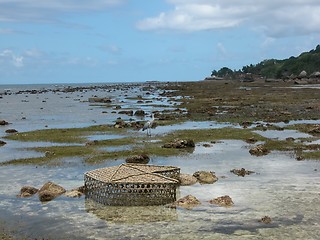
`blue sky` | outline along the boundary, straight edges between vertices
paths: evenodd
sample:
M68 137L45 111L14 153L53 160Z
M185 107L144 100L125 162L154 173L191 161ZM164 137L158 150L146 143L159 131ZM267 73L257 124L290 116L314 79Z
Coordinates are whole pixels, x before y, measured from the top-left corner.
M0 84L57 83L104 82L133 82L153 80L166 81L185 81L200 80L210 75L211 71L225 66L234 69L240 69L245 65L272 58L281 59L299 55L301 52L313 49L320 43L320 0L270 0L266 1L248 0L119 0L0 0Z

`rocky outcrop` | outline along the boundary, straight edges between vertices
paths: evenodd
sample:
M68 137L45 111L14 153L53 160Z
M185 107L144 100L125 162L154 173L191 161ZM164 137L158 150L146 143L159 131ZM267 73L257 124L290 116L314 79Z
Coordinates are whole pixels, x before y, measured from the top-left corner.
M210 200L209 203L218 205L224 207L230 207L234 205L234 204L230 196L226 195L224 196L223 196Z
M0 146L2 146L6 144L6 142L1 140L0 141Z
M182 148L195 147L194 141L190 139L187 140L177 139L173 141L165 144L164 143L163 148Z
M141 154L141 155L132 156L127 158L126 161L128 163L136 163L147 164L150 160L149 156L145 154Z
M192 175L188 174L180 174L178 179L180 183L181 186L188 186L193 185L198 182L197 178Z
M56 184L51 182L48 182L44 184L38 192L39 200L42 202L50 201L66 192L66 190L62 187Z
M218 179L213 172L203 171L198 171L193 174L193 176L200 182L198 183L205 184L211 184L217 181Z
M187 209L191 209L201 204L201 202L195 197L191 195L188 195L184 197L179 199L170 205L170 207L174 208L177 207L182 207Z

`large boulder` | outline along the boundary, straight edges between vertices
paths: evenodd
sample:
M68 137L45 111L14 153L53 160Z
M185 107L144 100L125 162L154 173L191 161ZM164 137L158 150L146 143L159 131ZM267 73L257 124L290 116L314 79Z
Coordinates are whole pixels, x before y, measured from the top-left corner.
M203 171L198 171L193 174L193 176L200 182L198 183L205 184L211 184L217 181L218 179L213 172Z
M66 190L62 187L56 184L51 182L48 182L44 184L38 192L39 200L42 202L50 201L66 192Z

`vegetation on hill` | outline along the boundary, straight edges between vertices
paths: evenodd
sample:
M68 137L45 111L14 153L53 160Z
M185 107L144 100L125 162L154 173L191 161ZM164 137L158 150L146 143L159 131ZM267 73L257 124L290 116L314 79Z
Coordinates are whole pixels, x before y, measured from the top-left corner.
M308 76L320 75L320 45L317 45L317 47L309 52L305 52L301 53L298 57L291 56L290 58L282 60L272 59L263 60L259 63L254 65L252 64L245 66L243 66L242 70L236 70L234 71L226 67L224 67L219 70L213 70L211 76L221 77L227 79L235 79L249 74L257 76L264 78L282 78L294 77L298 76L301 72L305 71Z

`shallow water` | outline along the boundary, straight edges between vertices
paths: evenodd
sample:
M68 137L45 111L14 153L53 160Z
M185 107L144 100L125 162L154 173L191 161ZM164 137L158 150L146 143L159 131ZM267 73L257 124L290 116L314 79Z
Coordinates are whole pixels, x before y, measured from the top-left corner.
M0 166L0 219L5 220L8 228L13 229L17 236L31 239L203 239L317 239L320 234L320 184L320 161L296 161L293 152L273 152L265 156L257 157L249 154L249 149L253 146L242 141L224 140L208 146L198 142L196 147L180 156L170 157L151 157L150 164L178 166L182 172L191 174L199 170L214 171L219 178L216 183L205 185L182 186L178 188L177 198L190 194L198 198L202 204L191 210L179 208L173 209L162 206L140 207L118 207L104 206L84 197L72 199L62 196L45 204L40 203L36 196L24 199L16 197L21 187L27 185L40 188L46 181L53 181L69 190L83 185L84 172L100 167L120 165L124 160L109 161L99 165L84 165L81 158L73 158L63 159L64 166L37 167L33 166ZM141 95L145 97L154 98L137 87L127 89L126 96L120 91L89 91L81 93L50 93L35 95L14 95L4 96L0 101L1 118L13 123L0 128L0 136L6 135L5 130L11 128L21 131L58 127L77 127L114 122L117 117L128 119L132 117L111 113L113 106L92 105L85 100L94 95L101 97L107 96L113 98L116 104L138 108L134 100L126 101L127 97ZM43 145L52 143L25 143L7 141L8 143L0 148L0 159L4 161L14 158L27 157L39 154L34 152L24 152L23 148L27 146ZM232 126L231 124L218 124L214 122L189 122L181 124L152 129L152 135L163 134L177 129L218 128ZM228 194L235 203L233 207L225 208L209 204L208 200ZM229 171L235 168L244 168L256 173L240 178ZM282 131L272 132L271 138L285 138L289 135L298 138L300 133ZM105 135L92 135L88 140L117 138L121 136ZM265 224L258 221L268 214L272 219L272 224ZM146 110L153 108L149 105Z
M178 198L191 193L203 203L192 210L180 209L169 209L163 206L147 207L113 207L101 205L83 197L72 199L62 196L46 204L41 204L36 197L23 199L14 197L22 185L29 185L39 187L45 182L50 180L70 189L83 185L83 173L97 167L79 166L61 167L6 167L0 176L0 185L2 190L0 195L1 213L8 216L6 220L13 226L19 221L19 233L33 238L42 237L65 239L69 237L88 239L151 239L182 239L210 239L214 238L223 239L241 239L245 238L254 239L277 239L281 236L285 239L315 239L320 233L320 217L318 213L320 209L320 167L319 162L306 161L295 161L292 156L281 153L273 153L263 157L253 157L248 152L248 145L241 141L232 141L228 140L205 148L202 144L197 145L194 152L184 156L165 158L152 158L150 164L172 165L181 167L181 172L191 174L196 171L203 170L214 171L219 178L215 184L186 186L178 188ZM209 200L224 195L229 195L236 204L230 208L217 207L208 203ZM257 172L245 177L238 177L229 170L242 167ZM272 225L264 224L257 221L266 215L272 217ZM123 161L111 161L102 166L120 165Z

